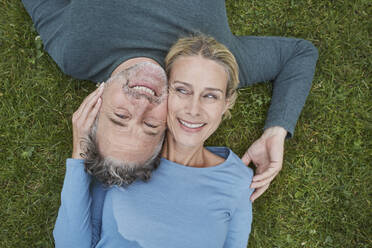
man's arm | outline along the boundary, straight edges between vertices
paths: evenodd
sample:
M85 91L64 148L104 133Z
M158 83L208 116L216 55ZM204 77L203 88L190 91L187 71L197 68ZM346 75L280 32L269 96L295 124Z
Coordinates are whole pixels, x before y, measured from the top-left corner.
M271 103L265 125L265 129L275 126L279 126L288 131L288 135L292 137L297 120L305 102L311 86L318 54L316 48L308 41L300 39L280 37L266 37L240 36L236 38L236 47L234 50L239 66L240 72L240 87L248 86L258 82L269 81L273 81L273 91Z
M240 67L240 78L241 82L240 87L247 86L257 82L268 81L273 81L273 94L264 129L263 135L256 141L252 145L247 151L242 159L247 165L252 162L257 166L256 175L253 179L252 187L257 189L251 197L252 202L256 199L268 188L270 183L282 168L283 155L284 149L284 138L293 136L296 123L310 90L316 63L318 56L317 49L309 42L305 40L299 39L279 37L259 37L243 36L237 38L237 45L235 53Z

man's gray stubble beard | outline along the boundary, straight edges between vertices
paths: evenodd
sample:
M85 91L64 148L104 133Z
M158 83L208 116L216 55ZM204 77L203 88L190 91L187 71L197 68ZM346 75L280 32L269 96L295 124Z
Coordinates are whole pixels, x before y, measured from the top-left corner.
M164 82L164 84L163 88L161 92L159 92L159 96L150 96L145 94L141 94L141 93L129 87L130 81L132 77L137 71L142 69L146 71L155 70L159 70L160 67L162 71L163 69L159 66L149 62L142 62L144 63L140 63L128 68L121 72L117 74L112 78L109 79L108 82L115 80L116 78L120 78L124 79L125 82L122 87L125 93L129 96L138 99L142 97L147 99L150 103L160 104L162 101L167 100L168 94L168 85L167 78L165 72L163 73L160 72L158 76L159 76L159 80Z

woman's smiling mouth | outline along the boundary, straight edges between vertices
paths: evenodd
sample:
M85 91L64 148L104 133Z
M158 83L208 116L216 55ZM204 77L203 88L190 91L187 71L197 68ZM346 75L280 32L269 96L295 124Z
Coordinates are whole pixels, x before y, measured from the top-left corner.
M186 130L189 131L198 131L207 124L205 123L193 123L187 122L178 118L176 119L178 120L180 124L184 129L187 128Z

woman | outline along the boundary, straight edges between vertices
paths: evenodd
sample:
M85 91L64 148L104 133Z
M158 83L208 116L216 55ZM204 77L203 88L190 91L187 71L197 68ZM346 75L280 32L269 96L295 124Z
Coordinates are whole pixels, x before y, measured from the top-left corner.
M211 38L203 35L180 39L171 49L166 59L166 69L169 79L168 116L168 130L163 149L161 163L149 182L136 181L128 187L111 187L106 191L97 183L93 188L93 193L89 194L90 177L84 172L82 160L67 160L66 176L62 194L62 201L54 232L57 247L142 247L146 248L173 247L246 247L252 219L252 207L249 198L252 192L249 186L253 175L252 170L244 165L242 161L230 149L223 147L204 147L204 142L218 127L223 117L229 115L229 110L234 104L238 82L238 68L235 59L228 49ZM86 118L91 126L100 105L99 98L102 90L96 90L83 105L90 111ZM99 202L104 202L101 210ZM86 111L82 108L77 111Z

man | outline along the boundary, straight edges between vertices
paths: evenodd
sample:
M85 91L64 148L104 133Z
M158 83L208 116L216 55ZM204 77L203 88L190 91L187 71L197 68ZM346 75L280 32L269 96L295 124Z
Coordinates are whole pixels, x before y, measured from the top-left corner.
M181 36L198 31L212 36L229 48L236 56L240 69L241 87L268 80L274 80L273 96L263 134L247 151L242 159L248 165L251 161L257 166L256 175L253 179L252 187L256 189L251 198L252 202L265 191L282 166L285 137L293 135L295 125L310 88L317 58L317 51L308 41L275 37L255 37L243 36L239 37L232 35L228 25L224 0L191 0L169 1L162 0L144 1L139 0L115 1L84 0L78 1L61 0L47 1L23 0L24 5L32 18L47 51L65 73L77 78L91 80L97 82L105 81L111 76L145 60L161 65L169 47ZM99 142L99 137L111 136L112 129L99 129L99 122L96 134ZM153 148L148 145L138 147L138 152L154 149L157 144L153 144ZM101 144L99 150L107 156L116 157L110 151L105 152L106 147ZM123 138L120 142L128 142L118 147L127 147L131 143ZM104 95L102 105L104 109L107 102L108 95Z
M81 149L73 152L73 158L84 158L86 169L100 181L106 185L129 185L136 179L148 180L152 171L156 168L160 160L158 155L161 150L166 128L167 102L167 80L164 70L158 65L145 58L136 60L133 66L129 64L127 69L114 74L108 81L100 86L101 98L103 102L98 116L92 128L85 128L85 132L90 134L87 140L83 138L74 139L74 146ZM81 117L85 103L81 108L74 113L73 119L74 125L81 125L86 118Z

